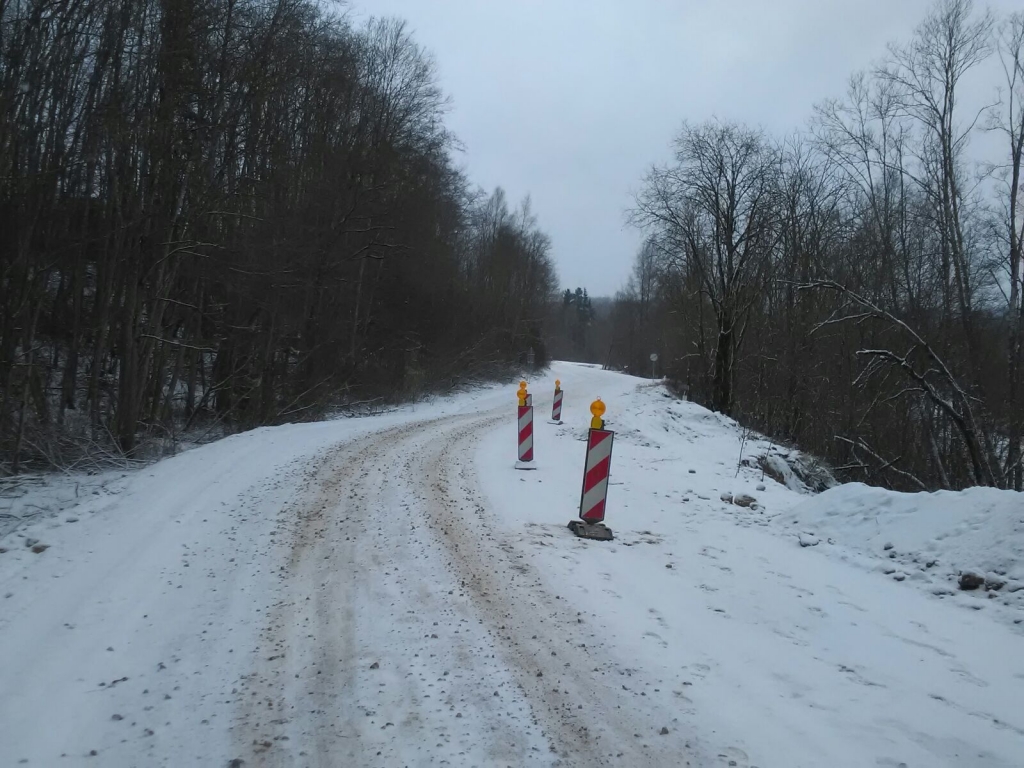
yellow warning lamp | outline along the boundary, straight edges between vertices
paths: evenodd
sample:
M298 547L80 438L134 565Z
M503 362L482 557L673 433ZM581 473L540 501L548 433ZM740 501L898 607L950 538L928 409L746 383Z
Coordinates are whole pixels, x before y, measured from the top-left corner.
M560 391L560 380L556 378L555 385L555 390L556 392Z
M519 406L525 407L527 403L527 381L521 381L519 387L517 394L519 402Z
M590 406L590 410L593 416L591 423L591 429L603 429L604 423L602 417L606 410L606 407L599 396Z

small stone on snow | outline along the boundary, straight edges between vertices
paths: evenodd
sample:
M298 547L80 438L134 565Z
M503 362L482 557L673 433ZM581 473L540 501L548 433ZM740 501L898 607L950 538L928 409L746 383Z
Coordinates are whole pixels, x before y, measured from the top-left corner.
M959 577L958 583L961 590L969 591L977 589L985 584L985 578L977 573L970 571L962 571Z

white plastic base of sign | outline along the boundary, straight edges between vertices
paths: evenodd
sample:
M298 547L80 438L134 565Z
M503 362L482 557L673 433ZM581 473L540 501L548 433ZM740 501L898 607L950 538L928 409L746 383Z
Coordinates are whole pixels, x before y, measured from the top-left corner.
M556 425L560 426L564 423L560 420L550 420L550 419L546 422L551 425Z
M515 469L520 470L533 470L537 469L535 462L525 462L517 460L515 464Z

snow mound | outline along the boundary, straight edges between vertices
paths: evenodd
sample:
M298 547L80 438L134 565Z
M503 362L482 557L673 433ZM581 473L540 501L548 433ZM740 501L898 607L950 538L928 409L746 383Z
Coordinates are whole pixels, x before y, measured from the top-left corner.
M758 458L758 464L766 474L777 482L798 493L818 493L837 486L838 482L831 473L820 461L796 451L779 451L773 448Z
M829 489L776 518L776 524L791 527L793 534L816 537L863 557L867 565L899 580L915 581L938 596L970 601L971 608L980 608L977 600L1011 609L1008 615L1019 625L1024 608L1024 494L988 488L974 488L959 492L900 493L853 482Z

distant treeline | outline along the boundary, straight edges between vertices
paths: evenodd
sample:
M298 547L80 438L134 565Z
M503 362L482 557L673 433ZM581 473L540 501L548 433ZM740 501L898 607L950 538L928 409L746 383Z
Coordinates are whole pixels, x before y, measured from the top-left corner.
M331 404L405 395L470 375L496 375L525 360L530 349L542 363L541 324L556 288L547 237L538 230L527 202L513 211L500 189L488 197L474 190L452 159L456 141L444 125L446 98L437 85L433 62L397 20L374 20L356 29L344 16L313 0L0 0L0 456L11 470L28 459L61 463L89 448L134 452L145 438L213 423L248 426L314 416Z
M772 435L830 459L845 477L912 490L988 485L1021 490L1024 417L1022 278L1022 158L1024 154L1024 13L995 19L966 0L939 0L908 43L891 47L888 59L871 72L853 77L846 97L818 105L810 128L779 140L742 125L715 121L683 127L674 143L674 161L649 171L631 217L650 234L612 311L613 340L605 363L649 373L649 353L660 352L666 373L697 400ZM968 143L983 129L998 141L1000 156L991 167L969 162ZM994 105L977 114L963 107L968 89ZM995 72L999 80L978 83L981 71Z

